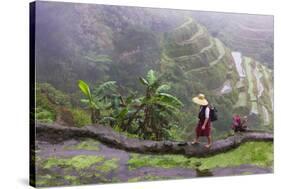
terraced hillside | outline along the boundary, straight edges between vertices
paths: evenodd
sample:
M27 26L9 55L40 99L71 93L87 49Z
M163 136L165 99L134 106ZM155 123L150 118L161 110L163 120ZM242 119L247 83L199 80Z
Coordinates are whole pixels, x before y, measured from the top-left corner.
M237 108L250 107L250 115L255 115L259 117L262 121L262 125L268 127L272 126L273 120L273 84L272 71L263 65L259 62L251 58L247 57L243 57L242 66L243 72L245 72L245 77L241 77L239 83L235 86L239 89L239 99L236 105Z
M273 119L272 114L273 116L273 96L272 75L272 71L267 68L260 63L248 57L244 57L243 65L246 71L246 75L247 79L245 79L245 82L247 82L249 87L247 92L249 96L249 100L251 108L250 112L251 114L260 115L263 121L263 125L268 125L272 124L273 120L271 119Z
M206 12L193 12L192 15L209 29L211 33L215 35L219 38L229 47L234 50L240 51L247 56L252 57L257 60L271 67L273 66L273 16L257 15L252 15L226 14Z
M268 65L272 66L273 62L273 20L270 16L268 19L253 18L249 17L248 19L237 19L236 22L226 28L225 31L218 36L220 38L231 48L235 50L239 50L246 55L254 58Z
M165 46L164 52L162 52L161 71L167 80L172 81L175 93L183 99L188 104L187 111L196 111L196 107L190 101L190 96L193 96L202 91L207 94L209 99L220 111L220 120L215 125L218 134L229 129L229 125L231 121L231 116L235 113L242 115L250 115L249 120L251 126L257 129L265 127L271 129L268 125L272 125L272 100L273 96L272 85L272 71L260 63L251 58L242 56L240 52L233 52L228 48L217 38L213 38L208 32L206 28L199 24L190 17L185 23L175 29L171 32L167 34L164 42Z
M162 70L165 70L167 65L171 64L177 67L182 71L185 78L187 79L189 78L210 90L215 89L222 86L226 79L229 71L231 71L233 62L229 49L226 49L222 42L219 39L211 37L207 31L206 28L198 24L191 18L187 22L183 24L168 34L165 43L165 48L164 52L165 56L162 61L163 65ZM235 78L237 74L236 73L232 74ZM213 79L207 79L208 77Z

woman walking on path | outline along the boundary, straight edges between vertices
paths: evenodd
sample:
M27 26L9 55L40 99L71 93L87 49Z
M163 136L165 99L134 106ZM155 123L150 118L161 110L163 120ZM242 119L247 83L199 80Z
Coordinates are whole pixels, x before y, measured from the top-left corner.
M197 104L200 105L200 110L198 116L199 120L196 129L196 137L192 143L193 144L199 143L199 137L202 136L206 136L208 140L208 144L205 145L206 148L210 148L212 144L211 137L211 126L210 113L210 109L208 106L208 102L206 99L204 94L199 94L199 95L193 98L192 101Z

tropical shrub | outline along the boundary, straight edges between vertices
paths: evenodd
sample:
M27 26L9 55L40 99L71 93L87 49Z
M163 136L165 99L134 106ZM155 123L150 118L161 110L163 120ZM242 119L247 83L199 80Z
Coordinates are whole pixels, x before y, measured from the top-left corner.
M79 109L73 109L71 110L73 117L74 125L78 127L81 127L91 124L91 117L88 113L83 110Z
M149 70L147 74L146 78L140 77L140 81L145 87L145 95L138 98L139 104L137 105L135 110L130 117L127 123L126 129L128 129L134 120L139 119L139 128L137 130L140 136L141 136L145 139L149 138L152 139L159 140L163 139L166 131L170 127L169 123L175 118L177 113L183 105L181 101L174 96L166 92L170 89L170 86L166 84L162 84L160 80L156 75L156 74L153 70ZM141 117L142 119L138 118Z
M46 96L51 103L56 105L65 106L69 107L71 105L70 101L70 97L64 93L54 88L51 84L47 83L36 83L36 93L40 93Z
M56 115L52 112L45 109L40 108L36 108L35 119L41 122L46 123L53 123L55 119Z
M101 111L105 109L110 108L111 104L110 100L112 95L115 91L116 90L116 86L115 81L110 81L103 83L98 86L96 86L92 92L89 86L85 81L81 80L78 81L78 86L80 90L86 98L81 100L82 103L86 104L86 105L91 112L91 122L93 123L97 123L102 119L101 115Z

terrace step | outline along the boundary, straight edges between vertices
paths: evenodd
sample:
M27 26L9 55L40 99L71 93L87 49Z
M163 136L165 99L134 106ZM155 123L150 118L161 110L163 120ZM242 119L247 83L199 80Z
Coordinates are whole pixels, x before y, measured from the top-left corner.
M69 139L78 138L93 138L103 143L114 147L119 149L141 153L174 154L181 154L192 157L203 157L226 152L226 151L237 147L243 143L250 141L273 141L273 134L264 132L249 132L239 133L229 137L222 140L214 141L212 147L208 149L201 145L193 145L189 142L161 141L156 141L135 139L129 138L115 131L111 127L107 127L102 125L93 125L81 128L69 127L65 127L58 125L52 125L48 124L36 123L36 137L38 140L51 142L52 143L59 143Z

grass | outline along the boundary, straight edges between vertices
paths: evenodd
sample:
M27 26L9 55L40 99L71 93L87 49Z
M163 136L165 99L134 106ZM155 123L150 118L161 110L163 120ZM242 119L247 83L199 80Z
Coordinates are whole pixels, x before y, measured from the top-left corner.
M197 53L203 48L209 45L210 43L209 38L207 42L207 40L206 29L203 27L193 22L189 24L188 23L188 27L181 27L173 31L168 38L165 47L166 45L166 50L167 54L171 57L177 57L195 54Z
M244 80L240 80L236 83L236 87L237 89L245 87L245 85Z
M214 61L210 63L211 66L214 65L219 62L219 61L225 54L225 49L222 43L219 39L215 38L216 45L219 51L219 55L220 54L217 60Z
M250 164L262 167L268 167L272 165L273 161L273 146L271 142L249 142L242 145L238 148L225 153L222 153L214 156L203 158L189 158L182 155L148 155L132 154L128 162L129 168L130 170L145 167L173 168L177 167L186 168L196 168L200 170L212 169L219 167L227 167L238 166L242 164Z
M271 85L272 84L271 81L271 76L269 74L269 69L262 65L261 67L264 75L266 79L269 83Z
M47 174L38 174L36 182L36 186L56 186L68 184L71 185L87 184L92 183L93 177L101 182L118 182L117 178L113 178L109 179L107 177L111 172L116 170L119 166L119 159L115 158L110 159L106 159L102 156L86 155L79 155L69 158L64 158L52 157L42 161L39 165L40 165L40 169L43 168L43 173L49 173Z
M85 111L81 109L72 109L70 110L73 117L73 119L75 126L80 127L82 127L86 125L90 125L91 123L91 118L88 112Z
M232 151L207 158L201 158L202 164L199 168L202 169L210 169L218 167L238 166L242 164L250 164L262 167L268 167L272 165L273 161L273 144L269 142L249 142Z
M88 140L83 141L78 144L70 146L67 146L63 148L66 150L82 150L95 151L99 151L100 149L99 147L100 143L98 141L90 139L86 139Z
M38 107L36 108L35 119L43 123L53 123L54 121L56 116L55 113L43 108Z
M40 177L36 179L36 185L38 186L39 185L40 186L49 184L49 182L52 178L52 176L48 174L42 176L38 176Z
M54 186L58 186L66 184L65 183L65 178L64 178L60 175L56 173L54 174L38 175L36 178L36 183L35 181L36 187L39 187Z
M252 101L256 101L257 100L256 98L256 94L255 96L256 92L255 91L256 81L254 77L252 67L252 62L251 64L252 59L248 57L245 57L243 63L243 64L245 68L246 74L248 81L248 92L250 96L250 100Z
M264 83L267 87L269 95L269 96L272 100L273 96L273 84L272 77L272 73L270 73L269 69L264 66L260 66L262 67L262 72L264 76L264 79L265 83ZM270 105L271 107L272 109L272 104Z
M269 113L266 107L264 106L262 106L262 113L264 124L265 125L269 125L270 123Z
M131 154L131 156L128 162L129 166L130 171L131 170L142 167L156 167L165 168L184 167L190 167L190 163L191 163L190 159L187 158L182 155L145 155L135 154Z
M184 39L185 41L190 42L195 39L199 36L203 34L204 32L203 27L202 27L198 25L193 22L194 23L190 22L192 23L188 23L183 25L185 27L180 28L181 30L177 32L181 35L183 32L185 35L189 34L189 38L188 39ZM193 26L191 25L189 24L193 24ZM190 35L191 33L191 37Z
M237 104L236 102L235 107L242 107L247 106L247 96L246 92L240 92L239 94Z
M119 159L115 158L112 158L112 159L104 161L103 164L97 166L96 169L104 173L108 173L115 170L119 167Z
M206 87L206 88L211 90L216 89L222 85L225 82L228 68L227 69L227 65L223 62L219 62L221 63L215 64L212 66L207 67L203 67L196 69L191 70L185 73L186 77L187 78L195 82L198 82ZM223 60L221 59L220 59L221 61ZM205 76L208 75L208 77ZM212 79L209 78L211 77Z
M128 179L128 182L135 182L144 181L148 181L163 180L172 179L176 179L185 178L183 177L171 177L157 176L151 175L147 175L142 177L141 176L137 177L135 177Z
M68 181L70 185L80 185L81 183L79 178L75 176L70 175L66 175L65 177L64 175L64 179Z
M251 112L257 114L259 113L258 109L258 105L257 102L252 102L251 105Z
M246 171L241 174L243 175L250 175L255 173L248 171Z
M264 91L263 81L262 83L263 72L262 74L261 68L259 68L260 63L256 62L256 67L257 65L256 70L256 76L257 84L259 84L261 85L261 89L262 87ZM263 92L259 95L262 96ZM257 86L258 89L258 85Z
M55 167L68 168L73 168L77 170L80 170L91 167L93 165L104 161L104 157L103 156L85 155L80 155L65 159L61 159L54 157L52 157L48 159L43 162L43 168L48 169Z

